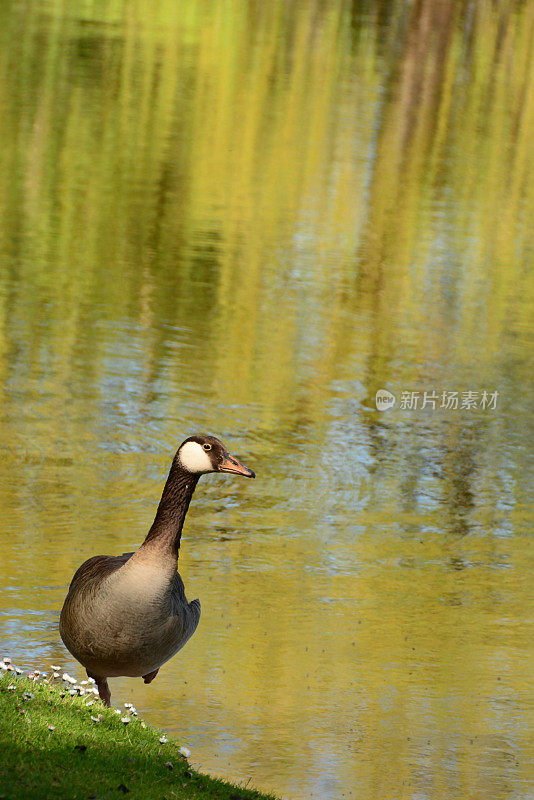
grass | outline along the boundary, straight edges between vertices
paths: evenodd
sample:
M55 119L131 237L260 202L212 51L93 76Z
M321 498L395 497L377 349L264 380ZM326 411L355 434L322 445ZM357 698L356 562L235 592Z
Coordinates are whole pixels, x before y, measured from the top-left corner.
M70 697L66 685L21 677L9 672L0 676L0 800L103 800L127 796L132 799L152 800L197 799L219 798L223 800L276 800L273 796L227 783L196 771L180 753L180 744L170 739L165 743L160 742L161 733L132 715L127 724L120 720L129 713L116 714L114 709L106 709L94 695Z

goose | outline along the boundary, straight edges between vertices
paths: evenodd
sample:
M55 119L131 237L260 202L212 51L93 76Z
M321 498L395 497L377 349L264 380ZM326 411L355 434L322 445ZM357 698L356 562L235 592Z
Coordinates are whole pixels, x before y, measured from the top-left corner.
M255 478L255 473L236 459L218 438L208 435L195 435L185 439L175 454L154 521L138 551L115 556L103 555L94 556L83 563L74 574L60 616L59 632L66 648L85 667L88 677L94 679L100 698L109 707L112 699L107 679L119 676L141 677L149 684L156 676L161 666L184 646L198 626L201 608L199 600L187 601L183 582L177 570L177 563L184 519L198 481L202 474L217 472Z

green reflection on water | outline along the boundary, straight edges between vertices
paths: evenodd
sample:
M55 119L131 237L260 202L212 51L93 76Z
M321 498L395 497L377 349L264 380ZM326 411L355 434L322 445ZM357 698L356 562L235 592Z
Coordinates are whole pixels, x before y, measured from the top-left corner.
M531 515L532 365L534 175L533 7L524 3L476 4L423 0L412 7L401 2L356 4L197 2L8 4L0 11L0 312L2 639L18 662L67 661L57 633L57 616L71 573L84 558L99 552L125 552L139 543L152 519L172 450L192 430L219 433L259 476L254 485L214 477L201 481L186 529L180 566L190 595L202 597L203 615L197 635L151 686L116 680L115 697L134 700L151 720L181 734L205 768L298 798L523 797L531 774L532 647L528 637L531 546L526 534ZM499 391L497 410L400 409L402 391ZM395 410L376 412L375 392L383 387L397 394Z

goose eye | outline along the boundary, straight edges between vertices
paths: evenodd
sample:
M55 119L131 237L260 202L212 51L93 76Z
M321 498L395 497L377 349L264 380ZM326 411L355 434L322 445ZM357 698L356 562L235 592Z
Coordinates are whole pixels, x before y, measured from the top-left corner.
M206 442L203 446L203 449L207 451L210 451L212 449L212 445L207 443Z

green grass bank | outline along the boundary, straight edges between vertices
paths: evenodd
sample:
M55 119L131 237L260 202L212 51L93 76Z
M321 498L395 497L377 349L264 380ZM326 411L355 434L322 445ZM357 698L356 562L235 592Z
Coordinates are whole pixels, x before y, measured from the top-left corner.
M0 674L0 800L101 800L124 797L147 800L159 800L220 798L224 800L277 800L274 796L227 783L196 771L180 752L180 744L152 728L126 709L117 714L115 709L108 709L92 694L70 696L71 687L60 681L47 683L48 678L35 680L9 672Z

